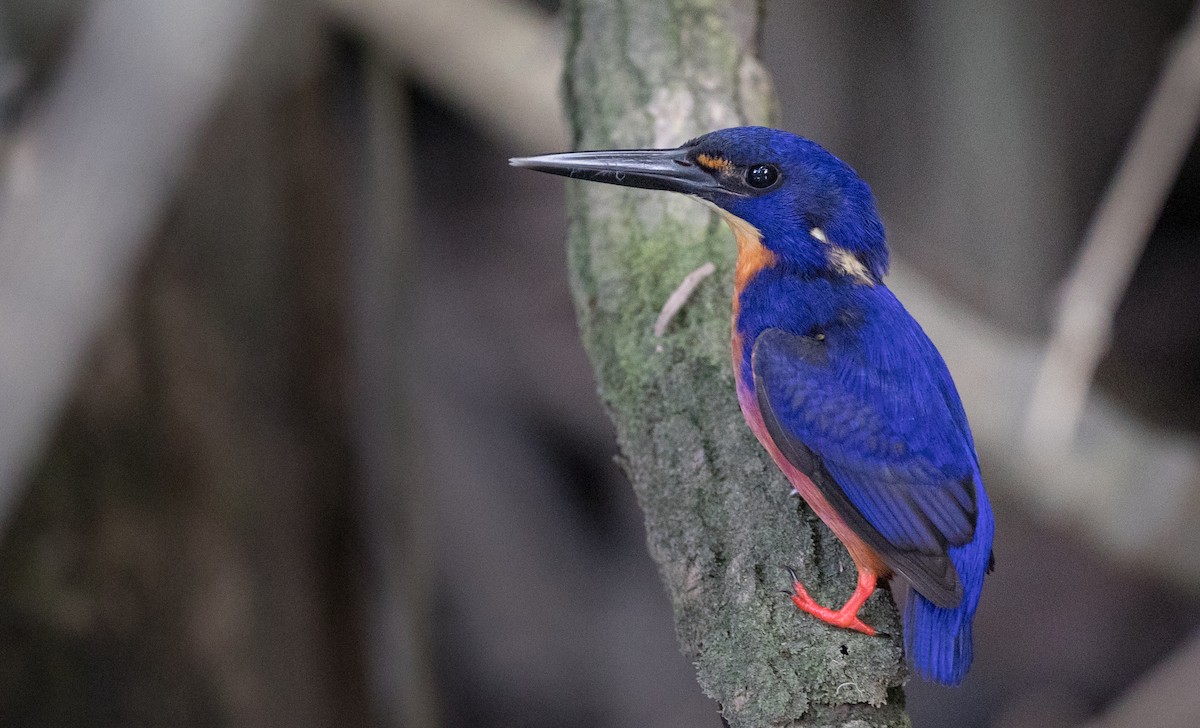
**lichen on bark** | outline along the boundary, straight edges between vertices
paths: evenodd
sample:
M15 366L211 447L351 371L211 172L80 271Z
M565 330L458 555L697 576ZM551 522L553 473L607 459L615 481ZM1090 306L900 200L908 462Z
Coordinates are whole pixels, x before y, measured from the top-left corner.
M789 587L784 566L794 566L817 599L836 606L850 596L856 571L844 548L808 509L790 497L788 483L754 440L738 411L730 363L730 301L735 253L731 235L710 211L679 195L571 182L569 260L581 334L597 373L599 391L615 422L622 457L645 514L648 543L671 597L681 648L696 664L700 686L716 700L733 728L768 726L903 726L903 664L896 611L886 591L876 592L863 611L865 620L893 637L871 637L829 627L797 611L780 591ZM567 4L569 34L564 92L576 149L676 146L695 134L729 126L770 123L776 114L769 79L755 57L761 8L756 0L573 0ZM718 272L703 282L661 339L651 331L662 304L685 275L710 260Z

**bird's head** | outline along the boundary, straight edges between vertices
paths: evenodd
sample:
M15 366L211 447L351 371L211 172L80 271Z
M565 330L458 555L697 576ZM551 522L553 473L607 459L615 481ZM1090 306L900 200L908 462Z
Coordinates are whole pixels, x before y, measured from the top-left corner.
M591 151L544 155L510 160L513 165L575 178L641 188L679 192L703 199L720 209L736 230L747 225L779 262L812 272L833 270L870 283L878 282L886 271L888 257L883 228L869 187L850 167L816 143L787 132L761 127L739 127L710 132L674 149Z

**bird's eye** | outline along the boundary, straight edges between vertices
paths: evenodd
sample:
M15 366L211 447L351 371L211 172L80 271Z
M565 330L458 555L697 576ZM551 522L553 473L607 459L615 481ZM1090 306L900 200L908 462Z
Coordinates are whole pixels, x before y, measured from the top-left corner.
M778 169L775 165L767 164L759 164L750 167L747 171L746 176L746 183L750 186L757 189L764 189L773 186L779 178L780 174Z

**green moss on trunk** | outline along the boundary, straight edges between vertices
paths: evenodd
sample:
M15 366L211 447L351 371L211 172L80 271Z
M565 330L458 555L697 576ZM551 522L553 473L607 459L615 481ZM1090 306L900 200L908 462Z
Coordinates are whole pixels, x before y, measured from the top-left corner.
M600 393L613 416L626 467L644 510L650 550L670 592L683 651L696 662L700 684L719 703L732 726L906 726L901 685L904 674L896 611L885 590L875 594L863 617L894 638L870 637L826 626L798 612L780 591L789 587L784 565L794 566L817 599L839 605L854 590L855 570L843 547L809 510L789 496L790 487L743 424L734 393L729 338L734 247L730 233L704 208L680 196L590 184L570 184L570 265L582 336L598 375ZM575 0L569 4L569 40L565 93L577 148L676 146L695 134L722 127L771 121L775 108L769 82L754 54L761 9L753 0L673 0L636 3L632 0ZM665 300L686 274L710 260L718 273L704 282L662 338L653 336L652 326Z

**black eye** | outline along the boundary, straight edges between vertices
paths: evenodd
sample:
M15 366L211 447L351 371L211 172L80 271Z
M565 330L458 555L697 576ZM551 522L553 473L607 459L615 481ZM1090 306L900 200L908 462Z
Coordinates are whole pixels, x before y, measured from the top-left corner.
M759 164L749 168L746 174L746 183L750 186L757 189L765 189L775 184L780 176L778 168L776 166L768 164Z

